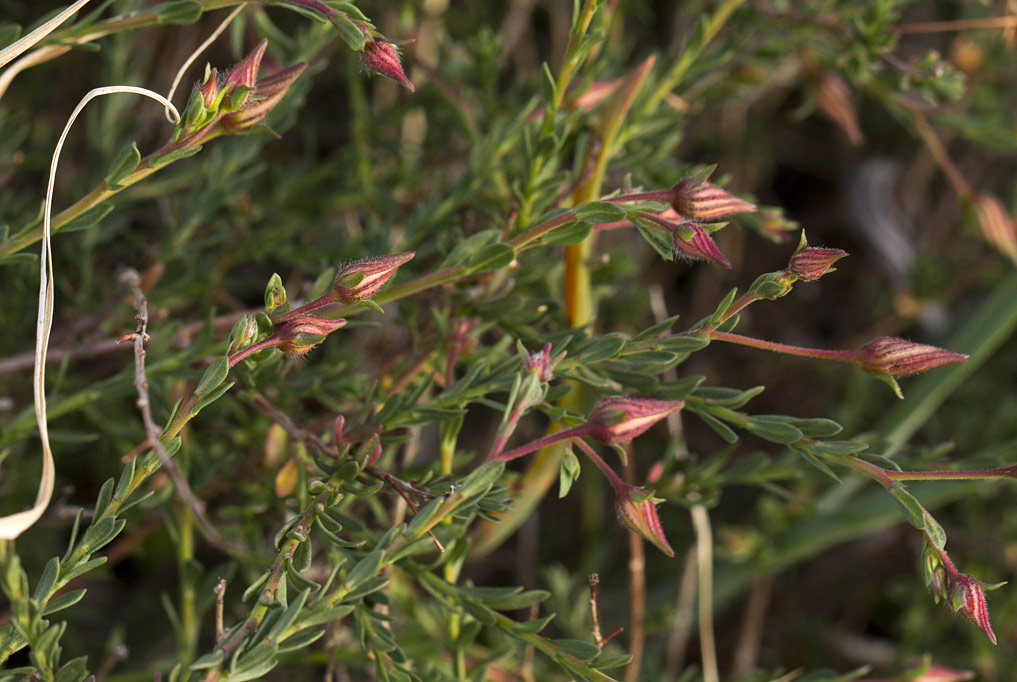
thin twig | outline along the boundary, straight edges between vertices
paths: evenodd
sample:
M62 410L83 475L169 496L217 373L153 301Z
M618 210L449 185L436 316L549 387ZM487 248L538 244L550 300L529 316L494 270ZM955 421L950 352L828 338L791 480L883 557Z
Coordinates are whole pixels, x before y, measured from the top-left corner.
M625 682L634 682L639 678L646 639L646 596L645 547L642 537L634 533L627 533L628 544L629 602L629 652L633 657L625 669L624 678ZM636 484L635 459L631 451L631 442L622 447L627 448L623 473L628 484Z
M216 641L217 644L222 641L225 637L224 618L223 614L224 608L224 596L226 588L226 580L220 577L217 584L213 589L216 599L215 621Z
M712 532L710 526L709 513L704 505L698 503L690 509L696 538L696 549L699 589L699 633L704 682L719 682L719 676L713 625L712 562Z
M590 597L589 602L591 611L592 623L592 635L596 646L601 647L603 643L598 616L597 601L597 586L599 583L599 575L595 573L588 574L588 581L590 592Z
M194 494L165 449L160 439L161 429L156 425L152 416L148 382L145 372L145 342L150 339L147 333L148 319L147 301L141 288L141 279L139 274L134 268L127 268L119 278L130 288L133 294L138 324L137 331L131 335L134 343L135 365L135 379L134 384L138 394L137 405L141 414L148 442L172 481L178 498L189 507L202 534L209 543L224 549L240 550L239 546L225 539L214 529L207 516L204 502Z

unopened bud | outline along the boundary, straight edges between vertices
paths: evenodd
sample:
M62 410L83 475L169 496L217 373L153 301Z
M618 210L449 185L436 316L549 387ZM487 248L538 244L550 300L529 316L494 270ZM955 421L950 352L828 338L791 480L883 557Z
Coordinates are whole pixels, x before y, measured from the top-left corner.
M812 79L816 97L816 102L822 112L843 131L853 146L859 146L864 139L858 123L857 117L849 88L838 75L828 70L815 69L812 74Z
M534 354L530 354L523 349L523 374L535 374L542 383L549 382L553 374L554 368L566 357L566 352L562 352L552 358L550 357L551 344L549 343L544 346L542 350Z
M243 315L235 324L229 336L229 344L228 355L231 355L244 348L251 345L257 337L259 330L258 322L254 315Z
M216 68L212 68L209 70L206 66L206 74L203 83L195 89L202 98L202 102L205 109L211 111L217 109L221 96L221 92L218 82L218 72Z
M972 194L970 201L970 207L978 227L988 243L1013 261L1017 262L1017 225L1000 200L990 193L978 192Z
M285 95L291 86L306 68L307 63L301 62L258 81L249 95L245 97L243 106L222 118L221 124L224 130L232 134L238 134L246 132L263 121L270 111L274 109Z
M239 89L243 93L239 101L230 101L231 109L237 109L244 104L250 96L251 91L256 87L257 74L268 44L267 39L263 39L247 56L235 65L226 75L221 86L223 93L229 94Z
M615 508L619 520L631 530L653 544L668 556L674 558L674 552L670 546L663 531L656 509L654 498L644 489L626 484L616 485L616 493Z
M405 74L395 45L382 38L375 38L368 33L366 29L362 29L368 37L361 55L361 64L365 70L382 75L393 80L406 88L411 92L415 92L415 87Z
M342 268L337 275L332 285L332 291L338 301L348 304L371 299L391 278L400 266L412 259L416 253L411 251L402 253L361 260Z
M591 428L590 435L601 443L610 444L629 441L648 430L652 425L684 407L684 402L614 396L600 401L594 408L588 421Z
M873 374L885 374L895 378L917 374L939 367L964 362L968 359L967 355L952 352L934 346L916 343L898 337L880 337L863 346L858 352L856 363L864 370Z
M300 315L288 321L280 326L275 335L280 339L278 346L286 355L297 356L304 355L323 341L327 335L336 330L346 325L346 319L329 319L308 315Z
M850 254L840 249L813 247L808 247L803 230L799 248L790 260L787 271L798 279L804 281L813 281L818 279L829 272L835 271L832 265L838 260Z
M997 640L990 623L984 590L999 588L1003 583L993 585L987 584L968 575L954 571L949 576L949 584L948 588L950 603L954 611L962 615L983 631L992 643L996 644Z
M700 222L713 221L727 216L758 211L756 205L736 197L707 181L695 182L687 179L678 182L670 190L671 198L670 203L678 213L690 219Z
M694 223L683 223L676 226L677 229L671 231L675 257L685 256L695 260L704 260L730 269L732 267L730 262L719 249L709 234L701 225Z

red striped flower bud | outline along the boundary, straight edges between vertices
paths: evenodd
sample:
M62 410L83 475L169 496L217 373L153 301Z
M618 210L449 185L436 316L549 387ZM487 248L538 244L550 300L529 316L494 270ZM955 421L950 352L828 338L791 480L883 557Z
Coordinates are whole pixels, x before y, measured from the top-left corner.
M257 81L253 89L244 100L244 104L221 119L221 126L228 132L234 134L246 132L263 121L270 111L276 107L293 83L302 73L306 67L306 63L302 62Z
M920 344L896 337L879 337L857 351L855 363L865 371L888 383L900 399L904 397L896 381L899 377L917 374L939 367L964 362L968 359L967 355L956 353L930 345Z
M968 359L967 355L952 352L934 346L915 343L902 338L892 337L880 337L865 345L858 351L857 364L867 372L875 374L886 374L895 378L917 374L939 367L964 362Z
M997 640L990 623L984 590L1000 587L1003 583L992 585L987 584L972 577L954 570L949 576L948 592L951 606L955 612L962 615L983 631L992 643L996 644Z
M627 484L617 483L615 487L616 496L615 507L619 520L631 530L650 542L667 555L673 558L674 552L664 534L655 506L655 499L644 489Z
M276 335L279 340L278 348L288 355L295 356L303 355L322 342L328 334L346 325L346 319L329 319L308 315L300 315L286 322L278 328Z
M402 253L361 260L353 263L341 269L333 282L332 291L337 300L347 304L370 299L388 282L400 266L413 258L416 252L411 251Z
M804 281L814 281L826 274L836 270L832 266L836 261L850 254L840 249L813 247L807 247L794 254L790 260L787 270L798 279Z
M757 211L756 205L736 197L707 181L696 183L687 179L678 182L670 190L670 203L679 214L699 222L708 222L732 215Z
M629 441L648 430L652 425L684 407L684 402L614 396L601 401L595 406L588 421L590 428L590 435L601 443L610 444Z

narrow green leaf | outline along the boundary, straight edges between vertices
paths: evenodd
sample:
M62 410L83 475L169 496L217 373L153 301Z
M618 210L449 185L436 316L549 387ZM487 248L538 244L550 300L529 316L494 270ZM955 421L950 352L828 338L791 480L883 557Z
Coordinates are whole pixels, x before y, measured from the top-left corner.
M150 169L158 169L177 161L194 155L201 151L203 145L197 145L192 147L187 147L164 154L160 155L150 155L148 165Z
M554 646L577 659L584 661L592 660L600 654L600 648L589 642L571 639L553 639L548 641Z
M114 208L113 204L109 202L104 202L84 212L59 228L60 233L68 233L88 229L102 221Z
M212 363L206 370L196 386L193 392L200 400L206 396L214 389L220 386L227 377L229 371L228 356L222 356L215 359Z
M470 256L464 265L465 270L469 273L474 274L494 271L507 267L515 258L515 250L511 245L504 243L496 243L484 247Z
M65 592L59 595L48 602L42 612L42 616L47 616L74 605L82 599L87 590L83 588ZM104 563L107 557L102 557Z
M583 221L573 221L555 228L540 238L540 242L546 245L553 246L565 246L577 244L585 241L592 231L593 227L591 223Z
M627 219L627 211L619 205L610 202L598 201L591 201L580 204L573 209L574 214L577 220L584 221L595 224L602 224L619 222Z
M750 432L766 440L782 444L789 444L797 442L803 438L803 434L799 429L777 417L766 415L755 415L750 417L745 428Z
M36 601L41 602L49 597L60 575L60 559L57 557L53 557L46 563L38 582L33 597Z
M141 155L135 142L132 142L120 151L111 164L107 175L105 181L110 190L117 190L122 189L120 182L137 168L141 159Z
M347 590L350 591L374 576L380 569L384 558L384 551L380 549L376 549L356 563L350 571L343 583Z
M344 618L356 608L356 604L341 604L318 611L313 611L309 610L299 621L301 627L309 627L317 625L326 624Z
M338 33L341 39L345 42L349 49L355 52L362 52L366 44L366 37L357 25L343 12L339 12L335 16L331 17L331 21Z
M159 25L184 25L196 23L200 18L203 11L203 3L199 0L175 0L177 1L163 3L155 8L156 18Z

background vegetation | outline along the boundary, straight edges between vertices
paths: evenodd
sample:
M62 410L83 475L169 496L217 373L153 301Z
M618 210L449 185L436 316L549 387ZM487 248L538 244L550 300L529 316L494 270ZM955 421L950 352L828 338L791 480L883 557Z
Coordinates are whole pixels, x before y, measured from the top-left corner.
M542 2L278 2L250 2L186 73L175 102L182 112L208 61L222 77L267 37L260 77L305 61L307 66L263 121L275 132L224 136L130 184L54 234L55 316L47 391L58 486L44 518L15 541L0 541L4 602L0 618L4 679L197 679L652 680L931 679L930 664L1004 681L1017 666L1017 592L1009 586L987 593L997 645L925 590L922 566L933 527L851 463L940 471L986 469L1013 464L1017 430L1015 176L1017 16L1008 2ZM123 83L167 93L177 70L237 2L96 1L30 51L41 63L12 62L0 75L0 509L6 515L31 506L40 470L31 376L38 300L40 209L54 145L71 110L90 88ZM501 464L482 464L527 373L516 344L535 354L547 343L567 353L511 435L507 450L587 420L596 402L614 394L685 401L685 408L628 444L626 462L594 443L618 475L654 490L672 559L616 522L614 490L576 447L583 471L563 498L578 461L560 448ZM858 368L682 335L716 312L730 289L749 290L760 275L786 269L802 227L811 243L851 253L818 282L798 281L788 295L748 306L724 328L750 337L813 348L858 349L876 337L903 337L970 355L968 362L900 381L906 400ZM54 214L129 175L132 141L146 160L175 130L151 100L120 94L91 103L71 131L57 176ZM1011 482L960 480L910 483L907 490L940 522L956 567L988 583L1008 580L1017 567ZM659 228L592 229L633 218L634 205L588 203L618 193L665 190L713 165L712 183L760 207L710 234L731 266L662 258ZM384 313L348 301L319 311L349 321L300 358L270 348L224 370L224 357L272 334L264 305L313 301L355 260L415 251L375 300ZM178 469L176 482L151 448L137 401L133 343L113 343L139 325L127 267L137 271L149 314L146 371L154 418ZM0 0L0 46L42 21L44 3ZM530 244L511 241L577 204L586 216ZM398 40L411 92L369 56ZM811 438L850 443L819 457L801 443ZM589 574L597 574L598 633L591 616ZM216 632L216 595L221 593L224 634Z

